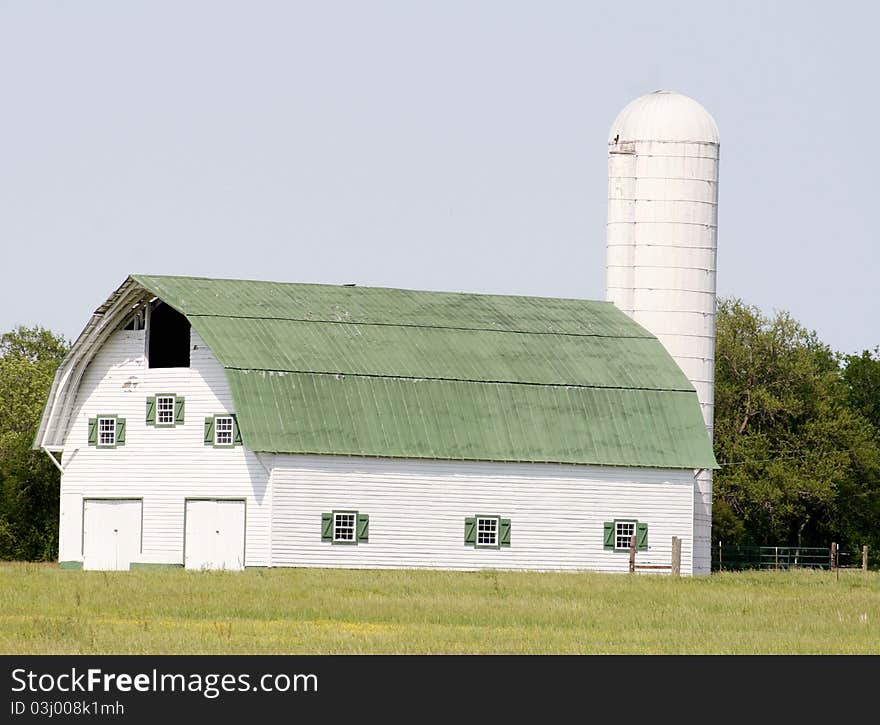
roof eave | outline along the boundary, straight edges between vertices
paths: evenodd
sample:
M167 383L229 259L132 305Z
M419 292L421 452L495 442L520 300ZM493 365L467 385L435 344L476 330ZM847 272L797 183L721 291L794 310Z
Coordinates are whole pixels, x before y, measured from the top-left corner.
M55 374L32 448L38 450L44 447L53 448L63 445L79 382L86 368L107 338L122 322L133 306L140 303L150 292L129 276L95 311L59 366Z

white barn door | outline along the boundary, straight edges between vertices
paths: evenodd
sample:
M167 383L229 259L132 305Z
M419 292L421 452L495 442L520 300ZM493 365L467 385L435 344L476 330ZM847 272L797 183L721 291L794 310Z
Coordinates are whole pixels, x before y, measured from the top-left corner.
M141 500L121 499L85 499L83 503L83 568L87 570L128 570L132 561L136 559L141 549L142 504Z
M245 502L241 500L187 500L186 505L185 550L185 568L190 569L214 569L239 570L244 568L245 530Z

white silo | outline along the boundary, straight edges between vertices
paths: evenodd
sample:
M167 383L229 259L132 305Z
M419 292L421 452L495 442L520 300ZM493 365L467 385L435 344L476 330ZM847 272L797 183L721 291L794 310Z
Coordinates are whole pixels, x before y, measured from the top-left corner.
M710 439L713 431L718 176L720 139L717 124L699 103L681 94L659 91L640 97L625 107L612 124L609 137L609 187L606 298L658 337L696 388ZM712 472L702 471L696 475L694 517L694 574L710 572Z

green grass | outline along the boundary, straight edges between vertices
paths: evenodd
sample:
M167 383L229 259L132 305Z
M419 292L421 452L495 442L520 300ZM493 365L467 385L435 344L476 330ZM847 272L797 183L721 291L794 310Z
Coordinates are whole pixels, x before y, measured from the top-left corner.
M880 653L880 573L841 572L839 582L828 571L726 573L700 578L559 573L380 571L283 569L204 573L173 570L110 572L62 571L51 565L13 564L0 566L0 653L744 653Z

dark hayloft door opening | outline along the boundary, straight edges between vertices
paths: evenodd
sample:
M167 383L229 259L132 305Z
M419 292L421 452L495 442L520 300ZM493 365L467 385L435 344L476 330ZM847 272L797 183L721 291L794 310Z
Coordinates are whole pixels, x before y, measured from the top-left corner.
M161 302L157 302L151 309L147 336L148 342L148 364L150 368L189 367L190 363L190 324L187 318L169 306Z

